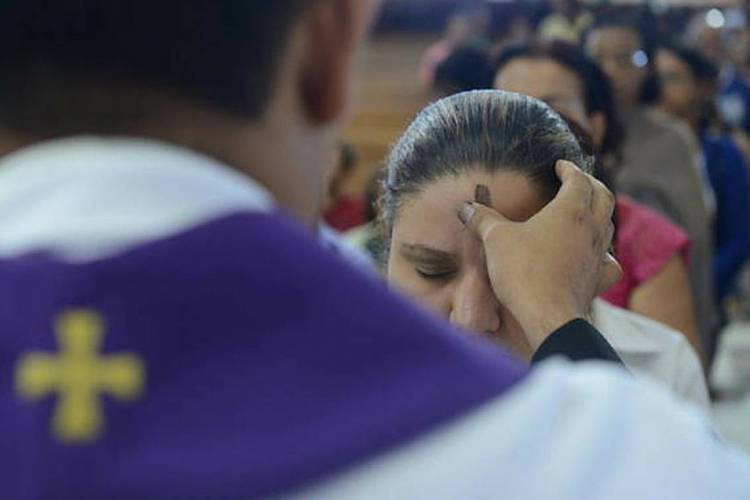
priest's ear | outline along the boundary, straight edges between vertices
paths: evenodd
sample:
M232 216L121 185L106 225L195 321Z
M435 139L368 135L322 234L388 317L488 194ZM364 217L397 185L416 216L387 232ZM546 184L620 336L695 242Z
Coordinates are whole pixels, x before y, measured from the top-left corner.
M358 49L373 19L381 0L320 0L311 2L302 28L306 39L304 58L299 77L302 103L309 120L316 125L326 125L340 120L346 112L348 107L355 61Z

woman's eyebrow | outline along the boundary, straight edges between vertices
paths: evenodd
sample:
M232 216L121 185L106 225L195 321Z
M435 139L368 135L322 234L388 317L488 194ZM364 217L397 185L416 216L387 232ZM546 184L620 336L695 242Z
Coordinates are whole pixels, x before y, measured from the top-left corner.
M458 260L455 254L431 247L427 245L419 244L401 244L401 252L404 257L412 261L417 260L423 261L427 260L449 264L453 264Z

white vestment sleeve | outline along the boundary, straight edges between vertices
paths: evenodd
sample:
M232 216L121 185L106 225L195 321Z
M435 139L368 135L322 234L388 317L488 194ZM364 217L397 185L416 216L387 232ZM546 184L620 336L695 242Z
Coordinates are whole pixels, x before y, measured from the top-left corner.
M750 500L750 461L748 457L720 442L701 412L679 401L659 387L637 380L620 370L598 363L572 364L554 360L543 364L513 391L452 423L345 472L286 498L341 500L362 499L523 499L590 500L697 499Z

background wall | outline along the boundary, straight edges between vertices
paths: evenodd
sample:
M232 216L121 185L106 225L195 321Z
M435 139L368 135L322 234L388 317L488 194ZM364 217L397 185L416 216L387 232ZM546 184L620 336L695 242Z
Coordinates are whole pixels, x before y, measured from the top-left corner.
M400 135L414 116L429 100L427 94L421 89L417 76L417 71L421 57L428 45L434 41L434 35L405 34L377 35L370 44L363 60L364 70L354 114L345 135L346 139L355 147L360 159L359 167L344 187L344 191L350 194L361 194L366 183L385 158L391 145Z

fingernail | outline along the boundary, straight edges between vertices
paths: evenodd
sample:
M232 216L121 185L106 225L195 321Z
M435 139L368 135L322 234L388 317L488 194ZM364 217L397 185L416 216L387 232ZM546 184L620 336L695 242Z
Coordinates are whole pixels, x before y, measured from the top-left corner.
M489 207L491 206L491 195L488 187L485 185L478 184L475 189L475 201L480 204Z
M457 214L459 219L464 225L468 225L468 224L472 218L476 211L475 205L471 202L465 202L460 207Z

